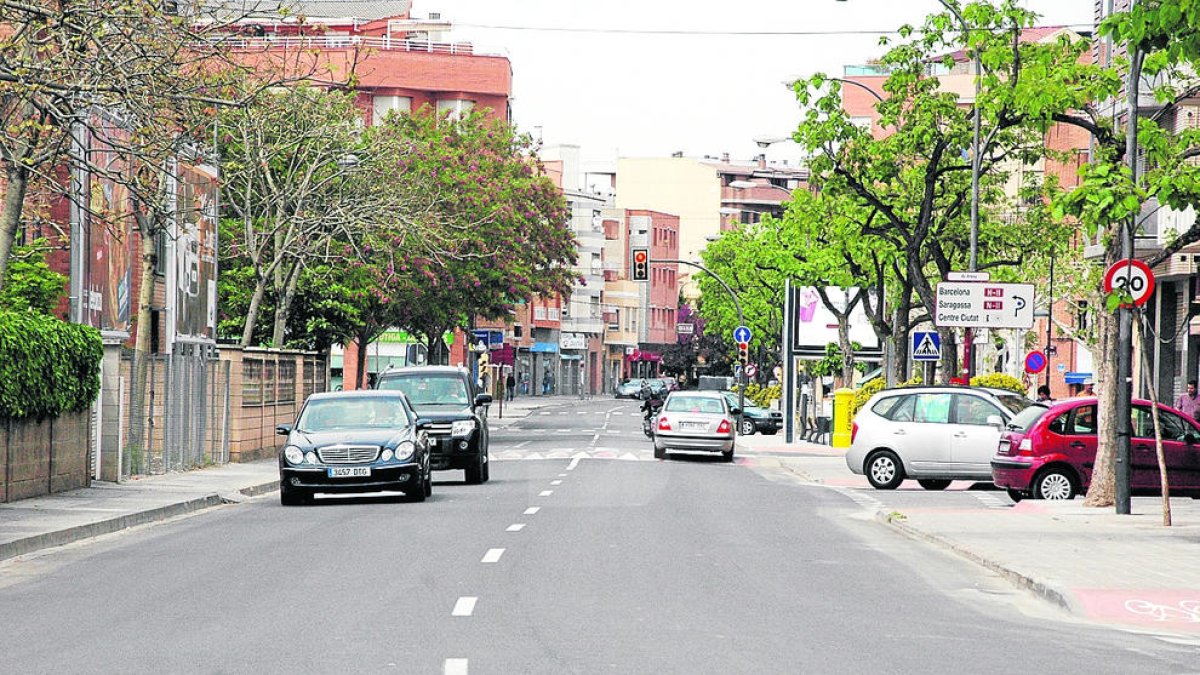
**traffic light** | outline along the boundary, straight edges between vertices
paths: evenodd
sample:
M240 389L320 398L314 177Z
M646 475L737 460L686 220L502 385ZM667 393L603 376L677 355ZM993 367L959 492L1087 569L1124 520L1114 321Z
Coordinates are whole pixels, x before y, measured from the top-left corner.
M747 366L749 362L748 347L748 343L743 342L738 344L738 361L743 367Z
M632 248L632 280L637 281L647 281L649 278L649 252L648 248Z

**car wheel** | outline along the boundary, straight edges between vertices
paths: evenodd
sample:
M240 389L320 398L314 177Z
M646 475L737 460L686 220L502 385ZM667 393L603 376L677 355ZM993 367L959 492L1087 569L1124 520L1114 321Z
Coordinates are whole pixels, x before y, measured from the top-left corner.
M487 483L490 479L490 462L485 454L482 470L482 482Z
M281 505L286 506L297 506L307 504L311 499L311 495L299 489L290 487L286 485L281 484L280 491L280 497Z
M484 473L486 469L486 463L482 454L478 456L473 464L465 469L465 479L468 484L481 484L485 481Z
M731 448L728 452L722 452L722 461L727 462L732 462L734 459L734 449Z
M1072 500L1078 491L1073 477L1064 470L1059 468L1050 468L1039 474L1034 483L1033 496L1038 499L1059 500Z
M666 455L666 451L665 447L662 447L655 443L654 452L654 459L664 459Z
M425 482L420 475L413 476L413 481L400 484L401 488L405 495L405 501L417 503L426 501L427 494Z
M926 490L935 491L943 490L949 486L951 482L950 480L940 479L921 479L917 481L919 485Z
M1010 488L1006 490L1008 495L1015 503L1023 500L1027 496L1024 492Z
M432 469L427 466L424 476L423 487L426 497L432 496L433 489L432 484Z
M870 455L866 462L864 471L871 485L877 489L886 490L896 489L904 479L903 467L899 459L893 452L884 450Z
M749 418L743 418L740 424L740 431L742 436L750 436L754 434L757 429L753 420Z

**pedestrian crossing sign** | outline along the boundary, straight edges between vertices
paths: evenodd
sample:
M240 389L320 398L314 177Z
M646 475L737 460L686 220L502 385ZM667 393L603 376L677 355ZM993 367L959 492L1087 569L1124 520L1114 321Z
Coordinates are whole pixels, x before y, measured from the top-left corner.
M934 331L914 331L912 334L912 342L911 357L913 361L936 361L940 359L940 335Z

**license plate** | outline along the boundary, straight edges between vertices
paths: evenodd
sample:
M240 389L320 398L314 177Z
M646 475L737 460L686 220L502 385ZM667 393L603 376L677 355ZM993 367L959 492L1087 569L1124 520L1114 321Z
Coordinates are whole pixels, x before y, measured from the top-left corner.
M328 470L328 476L332 478L343 477L370 477L370 467L330 467Z
M681 426L682 430L700 431L707 430L709 424L701 422L683 422Z

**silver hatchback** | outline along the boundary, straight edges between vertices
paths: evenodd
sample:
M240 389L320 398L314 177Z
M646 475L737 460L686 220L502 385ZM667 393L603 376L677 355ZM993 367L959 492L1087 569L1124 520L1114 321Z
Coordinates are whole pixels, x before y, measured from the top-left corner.
M906 478L915 478L924 489L943 490L953 480L992 481L991 460L997 448L1001 431L1016 414L1030 406L1038 404L1023 396L1002 390L957 386L938 387L930 386L892 389L879 392L864 405L854 420L851 445L846 455L847 466L854 474L865 474L871 485L878 489L895 489Z
M676 391L669 394L654 424L655 458L664 458L668 452L681 451L720 453L724 461L733 461L737 410L730 406L721 392L695 391Z

